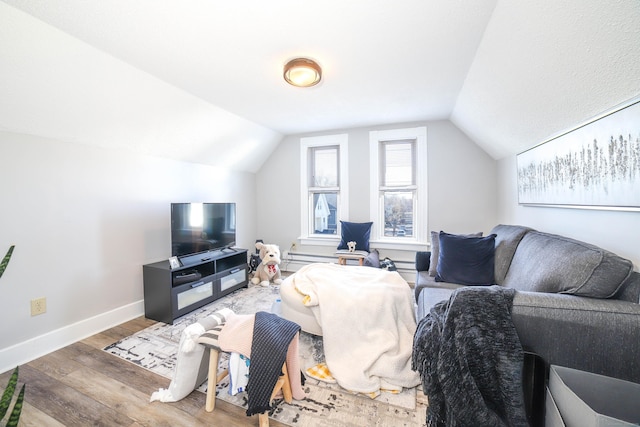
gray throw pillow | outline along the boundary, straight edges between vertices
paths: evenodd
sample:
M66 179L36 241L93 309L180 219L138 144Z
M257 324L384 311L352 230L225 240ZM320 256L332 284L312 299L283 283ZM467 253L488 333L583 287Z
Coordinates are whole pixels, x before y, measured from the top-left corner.
M363 264L366 266L368 266L376 268L380 268L380 266L379 253L377 249L373 249L364 259Z
M431 277L435 277L437 273L437 266L439 255L439 232L431 231L431 252L430 261L429 274ZM482 237L483 233L481 231L476 233L466 234L460 235L466 237Z

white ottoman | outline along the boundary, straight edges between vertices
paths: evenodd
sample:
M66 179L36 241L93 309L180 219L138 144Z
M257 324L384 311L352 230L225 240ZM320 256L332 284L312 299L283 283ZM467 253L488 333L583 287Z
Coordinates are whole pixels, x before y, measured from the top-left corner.
M281 317L296 323L300 326L303 331L319 336L323 335L321 327L318 323L311 309L302 304L303 297L295 288L293 281L294 274L287 277L280 286L281 306Z

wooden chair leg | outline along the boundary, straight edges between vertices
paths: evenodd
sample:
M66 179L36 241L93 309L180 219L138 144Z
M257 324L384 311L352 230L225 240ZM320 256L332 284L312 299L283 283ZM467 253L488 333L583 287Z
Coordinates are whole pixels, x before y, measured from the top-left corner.
M206 400L206 404L205 408L207 412L212 412L215 407L215 392L217 384L217 370L219 358L219 351L210 348L210 355L208 375L208 380Z
M268 413L265 412L265 413L258 414L259 423L259 427L268 427L269 425L269 420Z
M282 366L282 374L277 381L270 398L270 402L272 401L280 390L282 390L285 402L291 404L293 399L292 396L292 391L290 382L288 374L286 362ZM259 415L259 427L269 427L269 420L268 413L266 412Z
M275 387L274 388L270 397L270 402L274 400L278 392L279 391L283 388L284 382L284 380L281 376L276 383Z
M218 382L225 378L228 373L226 369L219 374L217 374L219 358L219 351L212 348L210 351L210 355L208 377L208 382L205 408L207 412L212 412L215 407L215 391ZM288 374L286 362L282 365L282 374L276 383L270 399L271 402L275 397L281 389L286 403L292 403L292 391L290 381ZM268 412L258 414L259 423L259 427L269 427L269 419Z
M212 412L215 407L215 395L217 384L228 375L228 370L226 369L219 374L218 373L219 351L212 348L210 350L210 355L208 375L208 381L206 399L206 404L205 408L207 412Z
M288 373L286 362L284 362L282 370L283 376L280 378L284 380L282 387L285 402L291 404L293 399L292 395L292 391L291 387L290 380Z

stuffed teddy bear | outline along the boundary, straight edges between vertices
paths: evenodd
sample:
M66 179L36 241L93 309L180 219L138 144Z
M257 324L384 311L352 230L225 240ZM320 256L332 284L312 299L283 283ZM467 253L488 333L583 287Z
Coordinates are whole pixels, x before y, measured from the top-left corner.
M348 243L347 241L348 251L351 253L355 252L357 242L353 241L349 241Z
M282 283L281 275L279 267L281 260L279 246L272 244L264 244L258 241L255 245L259 252L261 262L256 269L254 276L251 280L253 284L259 284L267 288L272 280L274 284L278 285Z

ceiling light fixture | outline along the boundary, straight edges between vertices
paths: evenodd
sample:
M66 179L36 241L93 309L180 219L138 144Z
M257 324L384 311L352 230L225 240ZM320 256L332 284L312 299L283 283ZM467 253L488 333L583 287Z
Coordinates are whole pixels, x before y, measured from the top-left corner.
M322 75L322 71L319 65L313 60L306 58L296 58L291 60L285 65L283 75L286 82L294 86L301 87L310 87L319 83Z

